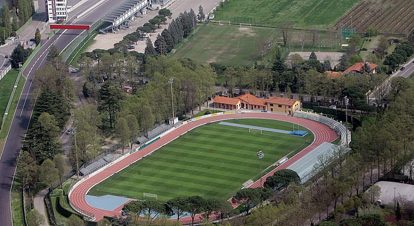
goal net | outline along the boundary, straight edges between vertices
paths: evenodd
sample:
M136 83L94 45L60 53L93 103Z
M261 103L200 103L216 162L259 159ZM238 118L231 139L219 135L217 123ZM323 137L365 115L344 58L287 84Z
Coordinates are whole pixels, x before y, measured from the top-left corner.
M157 194L147 193L143 193L143 199L146 200L152 200L150 199L156 200L158 199Z
M256 134L263 134L263 130L259 129L257 129L249 128L249 133Z

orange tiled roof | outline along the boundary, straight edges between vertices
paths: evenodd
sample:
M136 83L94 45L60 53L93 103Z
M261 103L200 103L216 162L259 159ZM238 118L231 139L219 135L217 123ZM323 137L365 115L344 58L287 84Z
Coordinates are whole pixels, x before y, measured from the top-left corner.
M220 96L215 96L217 97L214 97L213 101L214 103L227 104L232 105L236 105L240 103L240 100L236 98L232 98Z
M330 71L326 71L325 73L327 77L331 78L332 79L340 78L343 74L340 72Z
M357 72L361 73L363 71L364 63L365 62L358 62L360 63L356 63L344 71L344 75L345 74L353 72ZM378 65L372 63L368 63L371 69L372 70L378 67Z
M270 98L265 100L267 104L268 103L269 103L281 105L285 105L292 106L295 102L299 101L297 100L288 98L280 97L270 97Z
M249 93L236 97L242 101L248 103L246 104L255 105L264 106L265 104L265 103L264 99L259 98Z

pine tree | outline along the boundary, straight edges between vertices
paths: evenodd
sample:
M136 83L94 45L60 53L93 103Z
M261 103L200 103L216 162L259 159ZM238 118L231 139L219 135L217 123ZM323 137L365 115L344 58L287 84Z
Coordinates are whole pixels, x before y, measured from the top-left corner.
M36 29L35 36L35 41L36 45L39 45L41 41L41 35L39 29Z
M167 46L166 42L162 36L158 34L157 39L154 43L155 49L156 50L158 54L163 55L167 54Z
M200 4L199 9L198 17L199 21L204 21L205 19L205 15L203 9L203 8Z
M3 6L1 13L2 23L2 27L6 28L5 29L5 34L6 38L8 37L10 33L12 28L11 25L12 24L10 19L11 17L7 3ZM1 35L3 35L2 33Z
M169 33L170 31L171 36L173 39L174 45L178 44L180 41L178 29L177 24L178 23L174 20L172 20L168 28Z
M189 18L191 21L191 32L196 28L197 24L197 16L194 11L195 10L191 9L189 15L190 18Z
M164 29L162 33L161 34L161 35L164 39L166 43L167 48L167 52L170 52L174 47L174 41L172 37L170 32L166 29Z
M309 57L309 60L317 60L317 56L316 56L315 52L312 51Z
M154 48L152 41L148 38L147 38L145 51L145 55L149 56L153 56L157 54L156 50Z

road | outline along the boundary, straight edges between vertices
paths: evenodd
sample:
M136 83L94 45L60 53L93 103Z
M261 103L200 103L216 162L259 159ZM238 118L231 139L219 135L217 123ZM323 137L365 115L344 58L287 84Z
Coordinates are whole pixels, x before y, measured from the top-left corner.
M16 166L16 160L19 154L22 144L22 140L28 128L33 108L33 82L36 71L45 64L46 57L51 45L55 45L60 50L64 49L80 32L78 31L59 31L52 37L44 42L40 50L22 73L27 79L13 119L12 124L4 148L0 161L0 220L0 225L5 226L12 226L11 207L11 199L10 192ZM73 23L91 23L97 21L107 14L115 7L126 1L126 0L117 1L105 0L93 10L79 18L75 19L76 16L84 12L99 0L90 0L69 14L69 21L73 21Z
M403 70L399 70L394 73L389 77L380 85L373 90L368 96L368 100L369 104L375 104L382 100L389 92L391 88L391 82L393 78L400 77L407 78L414 74L414 60L410 59L406 64L402 66Z

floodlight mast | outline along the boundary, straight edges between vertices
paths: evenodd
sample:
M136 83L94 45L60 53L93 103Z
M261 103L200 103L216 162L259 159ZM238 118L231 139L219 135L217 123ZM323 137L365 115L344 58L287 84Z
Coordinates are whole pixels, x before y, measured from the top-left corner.
M173 122L175 118L174 103L173 98L174 100L173 91L173 85L174 79L172 78L170 78L168 82L170 84L171 96L171 100L172 114L172 118Z

